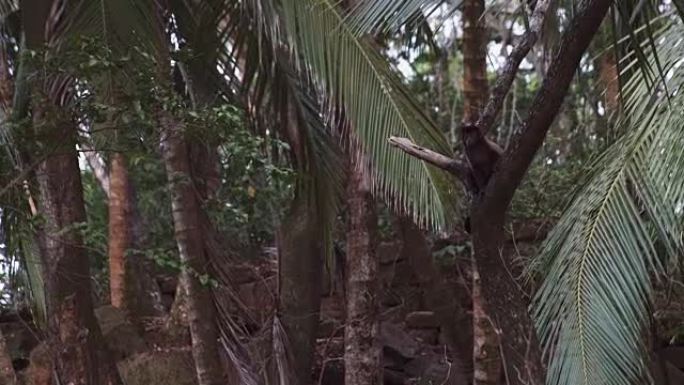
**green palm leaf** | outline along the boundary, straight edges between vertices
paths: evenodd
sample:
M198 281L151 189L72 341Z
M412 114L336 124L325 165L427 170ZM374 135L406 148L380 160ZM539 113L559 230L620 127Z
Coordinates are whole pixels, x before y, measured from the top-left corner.
M633 117L627 134L612 146L595 163L593 172L548 239L538 259L544 279L533 306L537 326L544 348L550 352L547 384L626 384L644 377L647 372L642 334L649 318L648 309L652 294L651 273L662 271L667 261L665 257L675 257L681 246L682 217L680 207L684 191L684 158L680 152L684 143L681 87L684 83L684 72L678 64L683 50L676 44L684 32L680 23L666 30L657 49L665 73L669 73L667 89L681 91L670 95L670 104L664 87L654 90L641 74L635 74L626 85L626 115ZM656 241L664 244L669 255L660 255L656 250ZM655 52L648 52L650 62L654 61Z
M300 67L310 70L324 90L329 101L335 104L343 105L345 114L361 143L361 150L369 156L375 171L374 186L376 191L383 192L394 207L412 213L419 222L443 229L456 215L456 185L444 172L408 156L390 147L387 139L391 136L407 137L416 143L446 154L450 153L446 139L416 103L388 64L367 40L358 37L345 25L337 8L329 0L282 0L283 16L292 49L298 54L295 58Z
M397 30L401 27L423 18L435 11L438 7L447 2L435 0L372 0L360 2L352 11L349 24L353 26L354 30L364 33L368 33L378 31L388 32ZM449 6L455 8L461 4L460 0L457 5L449 4Z

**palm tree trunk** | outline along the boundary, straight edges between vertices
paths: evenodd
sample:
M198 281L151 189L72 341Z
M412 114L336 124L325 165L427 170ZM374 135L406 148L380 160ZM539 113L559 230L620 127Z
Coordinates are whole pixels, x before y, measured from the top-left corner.
M312 368L315 342L319 320L321 297L323 264L318 215L310 201L298 191L288 214L278 232L279 266L279 310L283 326L288 339L294 375L294 385L308 385L312 383Z
M484 20L484 0L463 0L463 11L462 19L463 25L463 49L464 71L463 86L464 102L463 121L473 123L477 120L482 109L487 101L488 95L488 85L486 69L486 53L487 38Z
M0 329L0 384L7 385L13 385L17 384L16 374L13 367L11 358L7 349L7 348L4 336Z
M124 155L118 151L111 155L109 178L110 182L109 207L109 232L108 243L110 286L110 296L112 306L124 309L129 307L126 285L126 252L130 245L128 226L129 220L129 214L127 210L130 205L129 188L129 180Z
M188 318L192 342L192 347L199 385L215 385L224 384L224 372L219 353L219 335L215 321L216 311L210 288L201 284L199 276L206 274L208 261L205 251L200 219L200 204L192 183L187 145L180 125L170 115L162 115L159 120L164 131L161 146L172 196L172 207L176 241L182 263L185 265L182 273L186 282Z
M137 209L134 189L128 171L126 156L120 152L115 152L111 155L108 180L109 186L108 200L109 214L109 229L108 245L110 280L110 293L111 303L114 307L125 309L135 322L139 317L160 315L163 310L161 303L159 290L152 273L152 266L144 260L144 256L137 253L130 253L135 249L139 249L143 246L145 234L141 218Z
M476 122L488 98L488 84L486 76L486 31L484 27L484 0L464 0L463 5L463 24L464 36L463 40L464 74L464 101L463 122ZM473 336L473 384L478 385L498 384L501 366L498 348L498 337L492 323L484 310L486 300L482 294L479 270L474 253L471 257L472 275Z
M618 78L619 74L617 61L615 52L612 50L608 50L601 55L598 59L599 75L599 80L601 87L605 90L604 99L607 115L611 116L616 113L619 109L620 92L619 88L620 86Z
M75 131L69 119L48 117L40 106L46 102L34 104L33 116L35 126L44 134L39 138L58 147L38 166L37 175L40 193L39 199L40 211L44 217L43 261L47 299L50 345L57 373L61 382L65 384L99 384L112 385L121 383L117 370L105 346L100 329L94 315L88 258L83 247L83 239L77 228L86 221L80 172L75 144Z
M349 220L349 229L347 235L346 276L347 276L346 299L345 352L344 356L345 368L345 385L377 385L382 384L381 346L378 339L380 325L379 320L379 261L375 254L377 225L377 220L371 190L371 182L369 173L363 162L352 162L349 184L348 200Z

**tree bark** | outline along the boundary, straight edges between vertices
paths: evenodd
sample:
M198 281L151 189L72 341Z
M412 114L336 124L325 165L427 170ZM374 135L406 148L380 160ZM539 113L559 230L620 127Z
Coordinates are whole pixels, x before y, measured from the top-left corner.
M110 281L110 295L112 306L125 310L132 319L136 322L140 317L162 315L161 295L151 272L152 266L144 260L144 256L139 253L131 253L135 249L139 249L143 246L145 235L141 218L137 209L134 189L128 171L126 156L120 152L115 152L111 155L108 180L109 184L109 200L108 249Z
M64 118L48 117L36 102L33 112L34 123L42 134L39 138L57 147L38 167L37 175L40 193L40 210L44 217L44 252L42 256L46 285L50 345L57 373L61 382L67 384L101 384L112 385L121 383L117 370L105 346L100 329L94 316L90 280L89 263L78 227L86 221L80 173L75 145L75 132L70 121Z
M315 341L319 320L322 285L322 253L319 221L312 202L302 196L296 196L288 213L279 230L279 309L283 326L288 338L289 346L293 360L292 365L296 378L293 379L295 385L308 385L312 383L312 369Z
M487 70L486 63L487 45L484 15L485 7L484 0L464 0L463 5L463 27L464 35L463 39L464 75L464 99L463 122L468 123L479 121L481 111L488 99L488 83L486 75ZM473 346L472 355L474 385L493 385L498 383L500 378L501 358L499 353L497 333L485 310L486 304L486 299L482 294L480 274L475 253L471 253Z
M599 57L597 62L599 73L599 82L604 91L604 99L606 115L612 115L619 111L620 92L619 87L620 87L618 78L619 74L617 60L615 52L611 50L608 50Z
M488 85L486 69L486 56L487 34L484 17L484 0L464 0L462 4L463 10L463 52L464 68L463 89L464 99L463 122L476 123L487 100L488 94Z
M147 258L140 252L131 253L126 259L127 277L126 285L129 302L129 312L135 322L141 317L149 317L160 316L165 313L161 298L161 290L155 279L156 264ZM130 247L136 250L142 250L146 247L148 234L145 227L145 220L141 215L137 203L137 195L133 181L129 175L128 188L128 227L130 243Z
M112 306L122 309L127 309L129 304L126 286L126 253L130 246L128 226L129 222L129 213L127 209L130 205L129 188L129 179L124 156L121 152L116 152L111 155L109 180L110 184L109 208L108 243L110 297Z
M193 355L196 365L198 385L218 385L224 383L224 371L219 353L219 338L218 329L215 321L216 311L210 288L201 284L199 276L207 274L208 259L204 247L199 199L193 187L187 145L180 125L167 113L162 113L159 120L164 131L162 139L162 151L172 196L172 208L176 240L181 260L184 265L183 273L186 285L188 318L190 329Z
M17 384L17 378L12 364L12 360L8 351L7 348L4 336L0 329L0 384L7 385L13 385Z
M380 292L378 272L380 263L375 254L377 225L377 219L371 189L370 173L362 162L352 162L349 183L348 196L349 226L347 234L346 275L347 279L346 294L345 351L344 355L345 369L345 385L382 385L381 346L378 339L379 331L379 297Z
M403 243L402 254L409 262L419 282L427 308L435 313L448 344L452 366L448 384L457 385L465 385L470 383L467 373L470 372L473 342L471 336L471 330L465 329L472 324L465 309L461 307L459 300L449 288L444 278L435 265L429 244L425 236L412 220L408 217L400 217L399 224Z

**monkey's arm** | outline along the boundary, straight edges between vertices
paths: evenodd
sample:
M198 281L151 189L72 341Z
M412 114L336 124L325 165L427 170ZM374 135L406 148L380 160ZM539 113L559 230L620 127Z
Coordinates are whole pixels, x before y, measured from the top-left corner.
M406 138L390 137L388 140L390 144L400 149L409 155L415 157L446 171L458 177L462 182L467 183L467 179L469 174L469 169L467 165L457 160L418 145Z

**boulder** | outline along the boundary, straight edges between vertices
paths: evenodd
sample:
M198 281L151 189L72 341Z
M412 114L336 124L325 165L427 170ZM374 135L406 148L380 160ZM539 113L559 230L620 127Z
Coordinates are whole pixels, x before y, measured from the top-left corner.
M439 323L433 311L415 311L417 312L412 312L406 315L405 321L407 326L414 329L424 329L439 328Z
M196 373L192 356L189 349L171 349L171 350L148 352L143 353L132 356L118 364L119 370L124 380L124 383L128 385L196 385Z
M21 370L22 368L16 364L27 360L31 351L37 346L39 342L36 337L38 335L36 331L31 329L26 322L19 320L16 321L0 324L5 340L6 348L15 366L15 370Z
M381 323L380 341L383 346L383 352L386 359L386 363L393 363L395 364L385 365L387 367L395 367L399 368L406 362L414 358L418 353L420 349L420 345L399 326L389 323Z
M103 336L115 360L118 361L138 353L145 351L147 347L145 342L134 325L128 321L125 312L112 306L106 305L95 310L95 314L100 326Z
M445 384L453 384L457 373L454 367L450 369L449 364L445 362L444 357L434 353L427 353L417 357L406 364L404 370L409 377L420 379L422 383Z
M52 361L49 349L45 342L41 342L30 353L29 365L24 374L25 381L26 385L52 385Z
M430 345L437 345L439 341L439 329L413 329L409 331L410 335L420 342Z
M391 242L382 242L377 246L376 251L376 255L379 260L381 265L393 264L403 259L402 252L402 243L398 241Z

